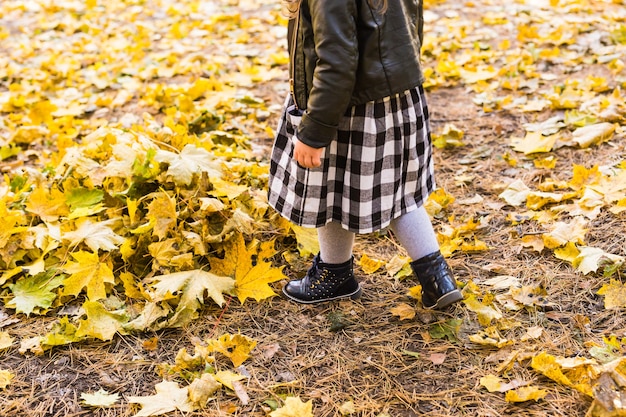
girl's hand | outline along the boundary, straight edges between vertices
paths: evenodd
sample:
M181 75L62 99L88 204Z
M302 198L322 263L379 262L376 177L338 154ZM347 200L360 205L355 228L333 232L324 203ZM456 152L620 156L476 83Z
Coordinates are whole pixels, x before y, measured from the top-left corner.
M295 138L294 139L294 153L293 158L297 161L299 165L305 168L315 168L321 166L321 158L325 148L314 148L303 143Z

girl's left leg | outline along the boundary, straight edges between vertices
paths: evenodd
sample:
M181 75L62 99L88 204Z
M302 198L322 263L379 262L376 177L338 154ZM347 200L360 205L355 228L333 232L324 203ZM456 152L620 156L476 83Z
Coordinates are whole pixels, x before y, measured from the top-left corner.
M314 257L313 264L304 278L291 281L283 287L283 293L292 300L300 303L311 304L345 298L357 299L361 294L361 288L353 273L353 261L352 250L354 242L355 234L342 228L340 223L332 222L322 227L317 229L320 247L320 253Z
M415 210L407 213L392 221L390 226L395 235L413 260L410 265L422 286L422 304L427 308L434 308L439 309L444 308L462 299L462 295L457 286L456 281L449 266L440 252L438 243L428 214L423 206Z

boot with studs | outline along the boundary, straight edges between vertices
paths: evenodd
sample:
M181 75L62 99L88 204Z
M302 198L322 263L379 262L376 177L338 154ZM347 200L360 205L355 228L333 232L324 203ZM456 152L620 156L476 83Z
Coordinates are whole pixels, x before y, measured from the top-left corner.
M463 297L457 286L456 281L449 266L439 250L438 251L412 262L411 266L422 287L422 303L426 309L442 309L456 302L460 301Z
M284 295L290 299L299 303L308 304L318 303L346 298L356 299L360 297L361 293L361 286L357 281L353 273L353 258L342 264L328 264L322 262L319 254L314 257L313 262L307 273L303 278L291 281L284 286L283 291Z

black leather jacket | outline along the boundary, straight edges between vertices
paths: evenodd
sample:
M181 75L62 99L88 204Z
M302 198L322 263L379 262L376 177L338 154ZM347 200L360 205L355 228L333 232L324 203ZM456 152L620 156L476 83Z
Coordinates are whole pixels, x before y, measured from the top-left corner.
M326 146L335 138L339 120L349 107L400 93L423 83L423 76L420 64L420 52L423 36L423 11L422 0L388 0L388 9L383 13L372 8L367 0L302 0L298 17L289 21L288 39L290 55L290 82L295 103L304 112L296 137L309 146L318 148Z

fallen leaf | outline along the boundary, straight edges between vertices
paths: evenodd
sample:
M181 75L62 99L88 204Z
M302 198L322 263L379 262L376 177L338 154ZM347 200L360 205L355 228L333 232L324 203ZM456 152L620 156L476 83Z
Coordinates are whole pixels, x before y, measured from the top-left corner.
M63 234L63 239L69 241L71 246L75 246L83 242L96 254L98 250L109 251L116 250L125 240L122 236L118 235L112 230L110 226L118 221L114 219L101 222L93 222L88 219L83 219L77 223L77 229Z
M405 320L414 318L416 314L415 308L405 303L401 303L394 307L389 310L393 315L398 316L400 320Z
M9 348L13 345L14 339L10 335L8 332L0 332L0 351Z
M339 406L338 410L341 415L350 415L356 413L356 408L353 401L346 401Z
M204 406L213 394L214 394L221 388L222 384L218 382L212 374L205 373L199 378L194 379L188 388L189 396L189 400L200 407Z
M190 412L195 410L196 408L190 401L188 397L188 387L180 388L177 382L170 381L163 381L155 385L156 394L151 396L131 396L127 397L127 402L135 404L140 404L142 408L134 417L147 417L160 415L177 410L183 412Z
M181 185L189 185L194 175L199 175L206 171L210 178L221 178L222 174L220 161L204 148L199 148L191 144L187 144L179 154L173 152L162 150L158 150L155 156L155 161L160 162L167 163L169 166L166 174L172 177L176 184Z
M7 370L1 370L0 368L0 390L4 390L11 382L14 378L15 376L16 375L11 372Z
M253 298L257 301L277 295L268 284L286 278L281 269L272 267L271 263L264 260L274 255L273 241L265 242L258 251L252 244L250 249L247 248L242 234L238 233L225 243L224 250L228 255L224 259L212 258L211 263L212 269L222 276L235 276L235 293L242 304L247 298ZM253 265L253 259L257 261Z
M505 400L512 403L523 402L533 400L538 401L543 399L547 396L548 392L545 390L534 387L523 387L513 390L507 391L505 396Z
M106 284L114 284L115 280L112 270L105 262L101 262L98 254L81 251L71 254L76 262L69 261L63 266L63 271L71 274L63 283L63 287L62 295L66 295L77 296L85 287L89 300L94 301L105 298L107 295Z
M28 316L35 311L44 310L49 308L57 297L55 289L64 284L65 279L65 275L57 275L55 271L45 273L41 273L33 277L25 277L13 284L8 284L13 296L5 305L10 308L15 308L17 313L22 313Z
M582 148L586 148L590 146L598 144L611 139L616 128L614 124L610 123L598 123L596 124L588 125L577 129L573 132L572 137L573 141L577 143Z
M175 327L181 327L197 317L197 312L204 303L205 291L211 299L221 307L225 301L223 294L232 291L234 287L234 281L230 278L216 275L212 273L197 269L197 270L184 271L157 276L152 279L152 286L154 290L154 300L164 300L171 299L175 294L178 301L175 313L172 317L168 319L168 325Z
M101 389L94 393L81 393L81 399L83 404L90 407L103 408L108 408L113 406L119 399L119 395L116 393L112 394L103 389Z
M256 347L257 343L256 341L241 334L229 335L231 334L225 334L219 338L210 340L207 343L208 350L212 352L218 352L224 355L230 359L234 367L238 367L250 357L250 352Z
M620 309L626 307L626 283L622 283L617 280L611 279L609 284L605 284L598 290L597 295L604 295L604 305L607 310Z
M270 413L270 417L313 417L313 405L311 400L305 403L301 401L299 397L287 397L285 400L284 406Z
M444 363L447 357L447 354L443 353L434 353L429 356L429 360L435 365L440 365Z
M362 270L365 274L370 275L374 273L386 264L386 261L371 258L364 253L359 260L358 263Z
M93 337L102 340L111 340L116 333L127 334L124 329L124 325L128 320L127 312L109 312L106 307L99 302L87 301L82 305L88 318L81 321L76 332L76 338L89 337Z

